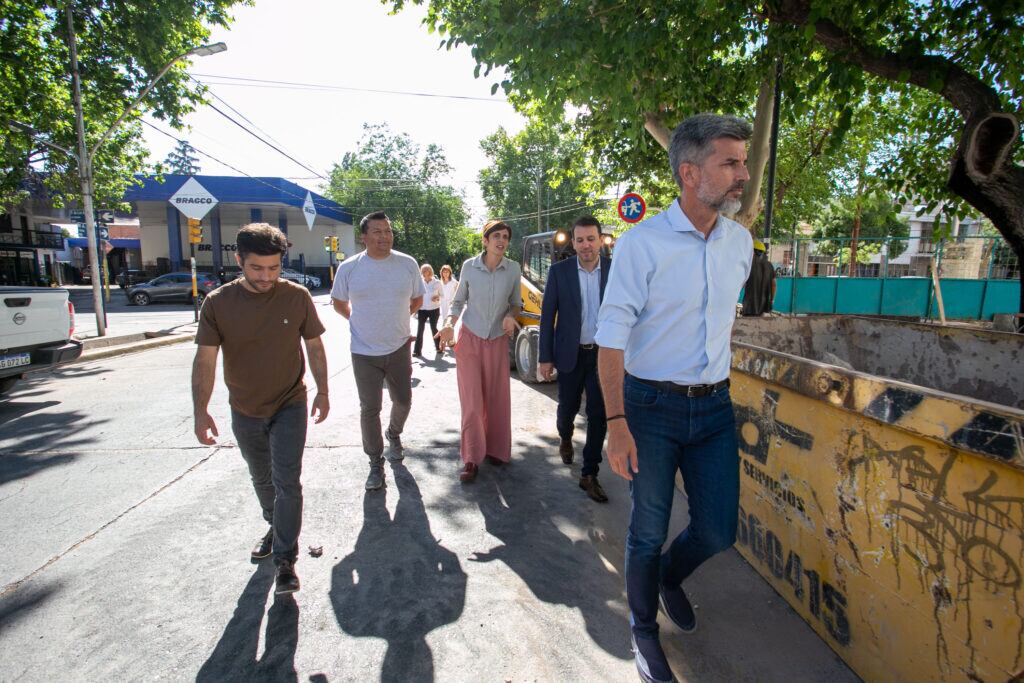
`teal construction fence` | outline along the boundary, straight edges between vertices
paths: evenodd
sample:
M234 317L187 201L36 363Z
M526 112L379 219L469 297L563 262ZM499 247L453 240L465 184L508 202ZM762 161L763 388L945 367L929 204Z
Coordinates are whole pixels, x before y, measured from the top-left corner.
M785 313L855 314L939 318L939 308L932 277L933 271L937 274L946 318L991 320L995 313L1017 313L1020 300L1020 263L1002 237L972 235L934 241L920 236L901 238L869 238L858 241L858 261L851 269L850 238L819 239L803 238L776 240L770 246L770 258L778 274L774 310Z
M790 277L778 277L774 310L785 313L816 313L932 317L937 318L939 309L931 279L922 277L886 278ZM943 279L939 280L946 317L950 319L971 319L990 320L995 313L1016 313L1019 305L1019 282L1010 280Z

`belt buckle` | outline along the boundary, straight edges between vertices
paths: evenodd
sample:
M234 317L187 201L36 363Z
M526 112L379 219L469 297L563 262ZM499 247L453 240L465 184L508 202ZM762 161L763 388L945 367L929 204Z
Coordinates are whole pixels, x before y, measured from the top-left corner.
M579 346L585 350L591 350L595 348L596 347L596 343L591 343L587 344L582 344Z
M701 385L691 385L687 387L686 396L689 397L696 397L700 395L700 394L696 392L700 390L704 387Z

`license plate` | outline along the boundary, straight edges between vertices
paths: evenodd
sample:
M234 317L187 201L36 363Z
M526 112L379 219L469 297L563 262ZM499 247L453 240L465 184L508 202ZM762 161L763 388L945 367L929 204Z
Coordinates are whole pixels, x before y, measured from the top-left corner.
M0 369L4 369L21 366L28 365L31 363L31 357L29 352L22 353L4 356L0 356Z

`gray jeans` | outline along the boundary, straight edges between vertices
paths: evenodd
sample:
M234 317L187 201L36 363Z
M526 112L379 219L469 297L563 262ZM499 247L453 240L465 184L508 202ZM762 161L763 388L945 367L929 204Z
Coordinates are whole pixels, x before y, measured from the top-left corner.
M380 417L383 395L383 386L387 386L392 405L388 431L396 436L401 434L410 411L412 398L411 383L412 370L409 344L403 344L398 350L386 355L376 357L352 353L352 363L360 404L360 417L361 433L364 452L369 456L371 464L376 464L382 456L384 448Z
M285 560L293 562L297 559L298 539L300 533L302 509L301 464L307 429L306 401L298 401L284 406L270 418L253 418L232 410L232 429L243 458L248 466L254 488L266 521L271 524L274 532L273 551L275 563Z

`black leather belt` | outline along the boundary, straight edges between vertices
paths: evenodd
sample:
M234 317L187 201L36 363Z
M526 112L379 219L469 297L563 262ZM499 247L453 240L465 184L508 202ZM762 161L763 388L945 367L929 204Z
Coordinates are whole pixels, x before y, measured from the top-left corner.
M598 345L595 343L592 343L588 344L580 344L580 349L585 350L592 350L598 348Z
M730 386L730 378L714 384L688 385L682 385L666 381L660 381L644 379L638 377L632 376L635 380L658 389L674 393L684 394L688 397L700 397L709 395Z

